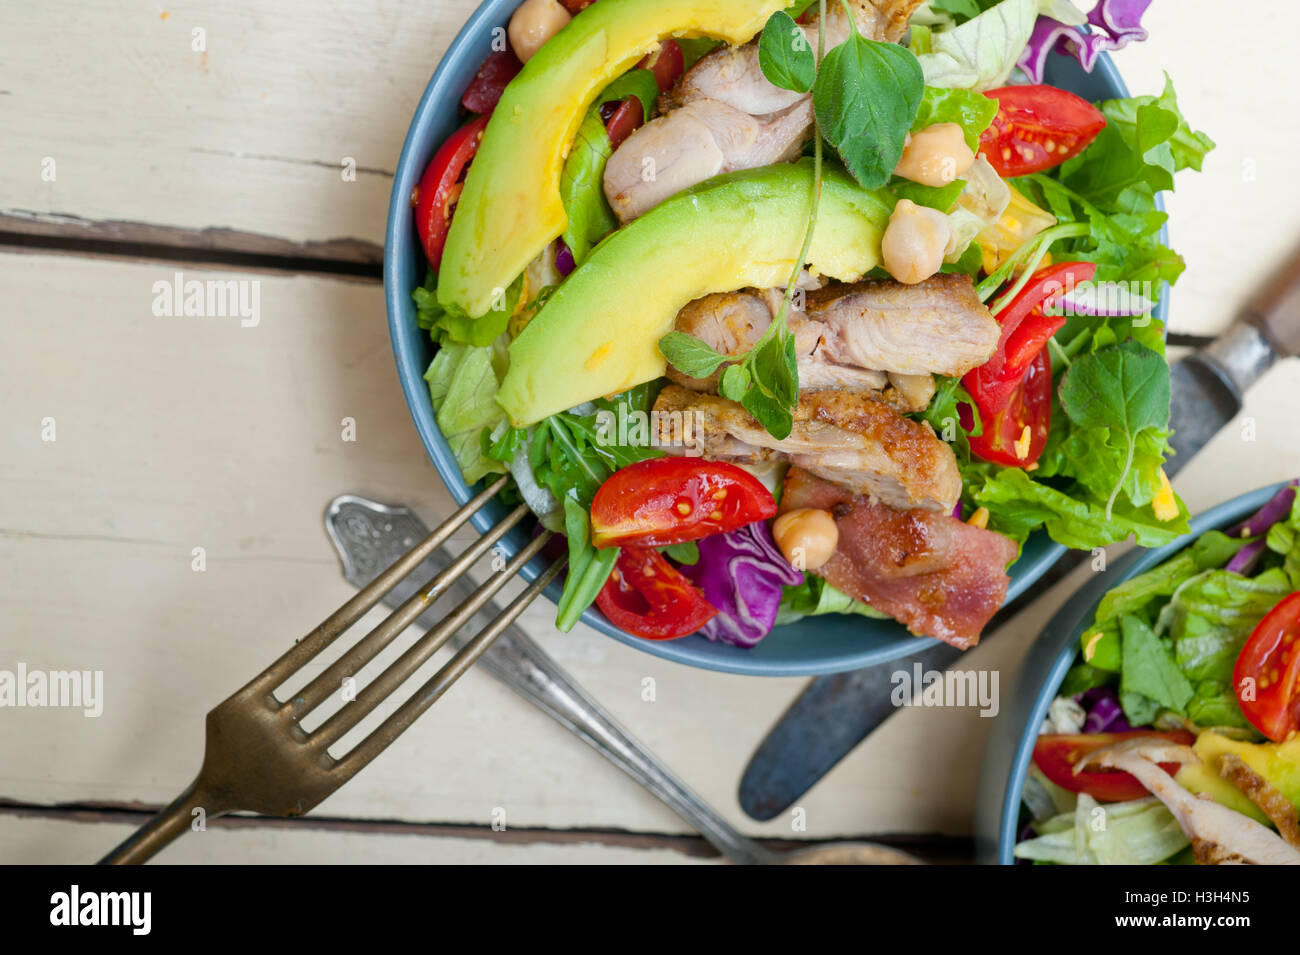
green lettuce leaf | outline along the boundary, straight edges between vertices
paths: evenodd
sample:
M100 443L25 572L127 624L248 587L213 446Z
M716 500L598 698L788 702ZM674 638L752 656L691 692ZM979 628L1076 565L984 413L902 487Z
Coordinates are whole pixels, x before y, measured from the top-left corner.
M438 426L448 443L467 483L474 483L486 475L505 472L505 465L486 456L481 438L485 429L489 431L506 422L506 416L495 400L504 368L504 349L499 346L475 347L448 340L440 347L425 374Z

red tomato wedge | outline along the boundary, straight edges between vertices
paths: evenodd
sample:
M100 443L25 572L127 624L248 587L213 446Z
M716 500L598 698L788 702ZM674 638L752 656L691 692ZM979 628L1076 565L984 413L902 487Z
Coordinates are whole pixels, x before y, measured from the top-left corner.
M1013 390L1006 406L1001 411L990 413L981 408L982 433L969 439L971 451L982 459L1005 466L1027 468L1036 462L1045 447L1050 429L1052 376L1048 352L1044 347L1032 360L1022 379ZM958 409L964 427L969 430L974 420L968 419L962 404Z
M511 50L492 51L484 61L463 95L461 102L464 107L471 112L481 114L488 114L496 107L506 86L522 68L522 64Z
M1065 318L1045 315L1045 310L1058 303L1061 297L1074 286L1092 279L1096 271L1096 264L1086 262L1062 262L1045 267L1036 272L1016 296L994 316L1001 326L999 343L989 360L963 376L963 383L984 415L994 415L1005 409L1031 362L1052 335L1064 325Z
M440 263L451 219L463 186L463 174L478 149L489 117L485 115L475 118L455 132L435 154L422 176L413 197L416 228L430 266L436 271Z
M1194 735L1185 731L1170 731L1135 730L1127 732L1094 734L1045 734L1038 736L1033 753L1033 761L1049 780L1068 791L1089 794L1099 801L1114 802L1134 800L1150 794L1138 780L1128 773L1101 768L1087 770L1076 774L1073 767L1086 755L1100 748L1137 737L1154 736L1186 745L1194 743ZM1161 767L1171 775L1177 771L1178 765L1162 763Z
M639 462L615 472L595 493L591 509L592 540L596 547L631 546L652 547L680 543L722 533L774 516L778 507L771 493L757 478L735 465L682 457L662 457Z
M658 552L650 548L624 547L613 571L597 596L597 605L611 623L636 636L653 640L675 639L694 633L718 612L689 581Z
M1282 742L1300 729L1300 593L1294 593L1284 599L1261 621L1243 646L1234 668L1233 680L1238 701L1244 714L1252 725L1272 741Z
M999 110L993 121L980 137L980 151L1002 177L1015 177L1047 170L1078 154L1091 143L1106 125L1106 118L1096 107L1072 93L1047 85L1012 86L986 91L985 95L999 101Z

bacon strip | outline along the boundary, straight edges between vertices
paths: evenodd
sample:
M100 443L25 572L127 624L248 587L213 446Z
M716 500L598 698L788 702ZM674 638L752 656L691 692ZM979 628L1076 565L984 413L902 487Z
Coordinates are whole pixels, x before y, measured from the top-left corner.
M971 526L949 515L921 509L893 510L821 479L795 466L787 474L780 510L815 507L833 513L840 533L837 552L816 572L836 588L874 606L905 624L916 635L936 637L963 650L975 645L984 626L1004 602L1010 580L1004 568L1017 555L1014 542L997 533Z

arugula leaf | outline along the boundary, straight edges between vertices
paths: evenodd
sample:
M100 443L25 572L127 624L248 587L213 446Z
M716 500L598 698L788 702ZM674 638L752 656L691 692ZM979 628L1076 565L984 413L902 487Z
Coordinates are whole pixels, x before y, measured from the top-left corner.
M692 566L698 563L700 556L698 546L695 541L687 541L681 543L668 545L663 548L663 553L678 563L688 566Z
M803 31L786 11L777 11L770 16L761 34L759 45L759 57L760 67L765 78L779 88L801 93L811 91L817 72L816 58Z
M845 41L827 53L819 67L813 89L814 111L823 137L837 150L845 166L857 181L866 188L876 188L888 183L901 156L905 137L917 115L925 84L916 56L898 44L869 40L853 30Z
M978 152L980 135L988 128L996 116L999 103L994 99L973 91L964 89L926 86L915 118L911 127L911 132L917 132L931 125L941 123L954 123L962 127L966 143L974 152Z
M1171 391L1169 369L1162 356L1133 341L1127 341L1119 345L1097 351L1076 360L1065 373L1058 392L1063 409L1074 424L1088 428L1107 428L1123 440L1126 454L1123 467L1106 503L1106 519L1111 520L1116 498L1132 468L1137 438L1146 429L1166 429L1169 420Z
M562 595L557 604L556 628L567 633L578 621L585 610L592 604L607 580L621 552L619 547L597 549L591 544L589 516L586 509L571 496L563 497L565 516L565 528L569 551L569 561Z

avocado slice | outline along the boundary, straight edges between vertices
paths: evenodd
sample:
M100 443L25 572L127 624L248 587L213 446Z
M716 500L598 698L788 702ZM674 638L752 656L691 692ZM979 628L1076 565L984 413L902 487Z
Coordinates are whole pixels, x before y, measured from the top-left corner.
M707 294L751 287L785 287L802 246L811 200L813 177L812 159L721 175L674 196L602 241L556 291L509 347L510 363L497 400L518 427L594 398L617 393L664 374L666 364L657 346L684 304ZM818 219L806 261L820 275L852 282L879 263L881 239L895 200L888 192L863 189L841 170L825 167Z
M492 115L466 179L449 232L440 268L438 294L443 307L482 317L491 307L494 290L507 288L541 250L564 231L567 221L559 193L562 167L581 120L600 92L668 36L685 37L709 36L739 45L760 32L770 14L785 7L790 0L601 0L583 10L540 48L508 86Z

